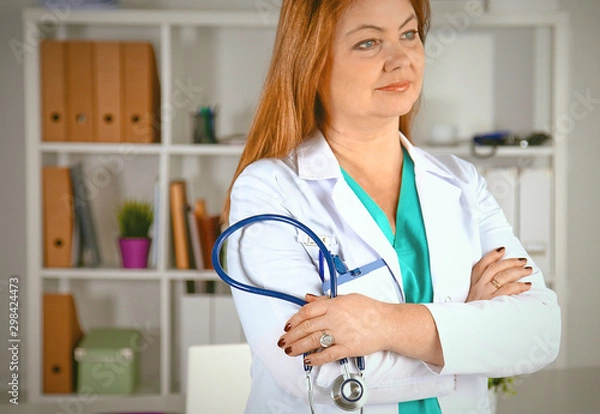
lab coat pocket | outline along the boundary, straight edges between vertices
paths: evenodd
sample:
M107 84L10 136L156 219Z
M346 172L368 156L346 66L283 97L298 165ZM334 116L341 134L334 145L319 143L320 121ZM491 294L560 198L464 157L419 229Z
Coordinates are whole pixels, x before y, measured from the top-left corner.
M402 296L398 285L390 270L384 262L383 265L367 273L363 273L358 276L350 277L339 277L338 288L338 295L342 295L354 293L358 293L383 302L392 303L400 303ZM329 281L328 280L323 285L324 294L329 295Z

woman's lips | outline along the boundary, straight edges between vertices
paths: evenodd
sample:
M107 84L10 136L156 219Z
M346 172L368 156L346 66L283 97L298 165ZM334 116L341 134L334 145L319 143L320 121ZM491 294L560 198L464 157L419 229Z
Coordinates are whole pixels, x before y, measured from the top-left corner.
M410 86L411 82L408 80L394 83L378 88L376 89L380 91L393 92L405 92Z

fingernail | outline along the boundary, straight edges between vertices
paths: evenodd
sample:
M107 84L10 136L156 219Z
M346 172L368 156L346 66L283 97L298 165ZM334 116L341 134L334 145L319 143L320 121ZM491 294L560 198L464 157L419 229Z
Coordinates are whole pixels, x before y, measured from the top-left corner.
M505 250L505 247L501 247L495 250L498 252L501 252Z
M525 266L524 265L524 269L531 270L533 269L533 267L529 265Z
M530 286L533 284L530 282L525 282L526 285Z
M307 293L306 296L313 298L317 298L317 296L313 294Z
M288 348L285 348L284 352L289 355L292 351L291 347L286 347Z
M307 358L305 359L304 360L304 364L308 366L312 365L311 364L311 360Z
M284 331L287 332L291 329L291 324L289 323L287 323L284 328Z
M285 338L281 338L281 340L280 338L277 344L278 347L282 348L284 347L286 343Z
M519 258L518 260L523 262L527 262L527 258Z

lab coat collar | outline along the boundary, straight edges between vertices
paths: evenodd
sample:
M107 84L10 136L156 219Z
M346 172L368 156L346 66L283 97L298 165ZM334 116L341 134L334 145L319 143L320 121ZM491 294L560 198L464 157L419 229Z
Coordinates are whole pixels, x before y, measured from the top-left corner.
M342 177L340 166L335 156L320 130L317 130L296 150L298 170L298 174L301 179L308 180L337 179Z
M452 179L454 176L446 167L430 154L415 146L400 132L400 138L402 145L407 151L414 163L416 167L423 171L429 172L441 177L448 179Z
M459 200L462 192L456 184L456 176L432 155L414 146L403 134L399 133L401 142L414 162L416 183L426 230L430 257L443 259L431 261L431 275L434 288L434 302L442 301L441 293L453 291L452 283L456 280L453 270L446 269L445 263L449 263L461 256L460 248L465 245L457 240L463 232L461 223L468 222L463 216ZM342 216L363 240L388 263L403 294L403 283L400 268L395 251L363 205L343 179L333 187L333 198ZM321 131L316 131L297 151L298 173L300 178L307 180L338 179L342 176L339 164ZM449 242L449 235L454 235L456 246ZM457 266L456 272L464 272L464 269Z

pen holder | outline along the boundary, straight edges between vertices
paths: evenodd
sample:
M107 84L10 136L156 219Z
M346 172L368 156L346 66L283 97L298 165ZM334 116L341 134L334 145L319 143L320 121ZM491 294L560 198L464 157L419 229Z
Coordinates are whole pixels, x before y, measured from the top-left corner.
M216 143L215 124L215 118L216 112L215 108L207 107L201 107L198 111L191 114L192 136L192 143Z

